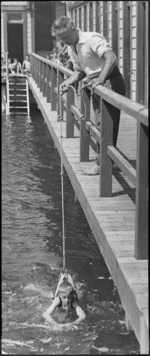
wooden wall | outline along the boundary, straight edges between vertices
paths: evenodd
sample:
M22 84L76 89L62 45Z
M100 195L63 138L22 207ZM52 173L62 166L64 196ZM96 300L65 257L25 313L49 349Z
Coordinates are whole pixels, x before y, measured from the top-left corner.
M52 24L55 20L61 16L66 14L65 9L65 5L59 1L36 1L35 4L34 16L35 30L35 52L41 54L45 56L45 54L51 52L53 49L53 39L51 35L51 28Z
M32 33L31 18L31 14L28 10L27 15L27 51L28 53L32 52L32 44L33 46L32 39Z
M55 17L56 19L63 15L65 16L66 15L65 6L64 4L59 1L55 1Z
M50 1L36 1L35 4L35 52L39 53L43 51L51 51L53 47L53 43L51 35L51 26L53 19L54 14L53 7L53 2L52 5Z
M1 13L1 55L4 56L5 49L4 46L4 13Z
M80 28L83 31L94 31L101 32L108 40L118 58L118 64L121 72L124 76L126 83L126 96L135 101L148 105L148 36L148 24L149 20L148 15L148 1L75 1L68 7L67 12L73 20L76 26ZM141 60L138 59L139 55L139 49L142 54L142 41L141 36L143 39L143 55L141 55ZM142 81L142 90L140 87L140 77ZM141 67L143 71L139 71Z

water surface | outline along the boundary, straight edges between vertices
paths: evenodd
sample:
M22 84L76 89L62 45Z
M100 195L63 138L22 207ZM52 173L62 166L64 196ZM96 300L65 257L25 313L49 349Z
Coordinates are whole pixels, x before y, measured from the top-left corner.
M60 158L39 110L31 112L31 123L24 117L17 117L6 120L5 116L2 117L2 347L4 352L10 354L91 354L100 353L101 347L105 347L105 353L121 354L125 353L134 354L139 352L139 346L133 333L127 331L124 322L124 312L112 279L97 246L79 203L74 200L74 193L66 173L64 177L65 211L66 255L67 266L72 273L76 273L76 279L80 288L80 303L86 314L86 319L74 329L61 331L51 327L47 328L42 318L42 314L48 307L53 299L62 263L62 235L61 210Z

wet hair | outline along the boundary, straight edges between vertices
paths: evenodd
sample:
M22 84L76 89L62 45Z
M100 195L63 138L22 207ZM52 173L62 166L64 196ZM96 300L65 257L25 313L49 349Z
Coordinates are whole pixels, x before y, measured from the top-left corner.
M59 285L58 295L62 293L65 293L67 295L71 295L69 296L73 295L74 290L73 289L72 285L68 282L64 282L62 283L61 283L60 287Z
M71 28L75 27L73 22L71 18L64 16L59 17L56 21L55 19L55 21L52 25L51 32L52 36L54 36L54 37L60 34L65 32L70 28Z

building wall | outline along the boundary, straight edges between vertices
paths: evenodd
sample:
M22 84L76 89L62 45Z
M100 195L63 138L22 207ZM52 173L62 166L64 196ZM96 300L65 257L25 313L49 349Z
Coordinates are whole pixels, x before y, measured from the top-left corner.
M4 56L4 51L5 53L4 46L4 15L5 14L1 13L1 55Z
M67 12L72 18L75 23L75 11L77 14L77 27L79 24L78 20L79 16L79 6L81 9L81 19L82 19L80 28L84 31L85 27L84 23L86 22L86 31L90 31L91 23L90 15L92 18L92 31L96 31L96 23L98 4L99 6L99 22L98 27L100 32L104 35L104 31L105 30L105 36L112 47L112 7L113 1L92 1L92 15L91 12L91 1L74 1L65 3L72 4L67 8ZM137 40L136 36L137 30L137 1L126 1L126 6L130 6L130 69L128 74L130 78L130 98L134 101L136 101L137 95L136 85L137 69L137 55L138 57L137 48ZM126 53L124 53L124 30L123 26L124 14L124 1L116 1L117 25L116 23L117 28L118 56L118 63L121 73L124 74L124 66ZM145 65L146 67L145 72L148 73L148 54L146 53ZM146 11L147 20L146 29L148 33L148 15ZM107 25L104 24L104 18L107 22ZM86 7L86 20L85 18L85 5ZM145 82L146 82L147 78L145 73ZM145 97L147 96L145 88ZM105 28L103 26L107 26L107 29ZM147 88L147 83L145 87ZM147 102L147 99L144 100Z
M2 1L1 4L7 6L7 7L14 6L27 6L28 1Z
M112 1L108 1L108 9L107 7L108 15L108 40L111 47L112 47Z
M66 14L65 11L65 5L59 1L55 1L55 12L56 16L55 14L56 19L60 17L61 16Z
M39 47L41 46L41 51L47 53L51 51L53 46L51 38L51 26L53 21L57 18L61 16L66 14L66 8L65 4L59 1L54 2L46 1L38 1L34 2L22 1L11 1L13 2L7 1L1 3L1 53L8 51L7 30L7 18L11 12L16 14L21 13L23 17L23 32L24 40L23 38L24 57L28 53L35 51L36 42L40 42ZM36 7L40 4L42 10L39 17L37 26L36 20L37 22L35 11L36 13ZM47 10L42 12L44 8Z
M121 72L123 75L123 1L119 1L118 4L118 64Z
M103 3L104 2L100 1L100 31L103 35Z
M92 13L93 21L93 31L96 31L96 3L94 0L93 5L93 9Z
M130 73L131 93L131 98L134 102L136 99L136 54L137 56L136 49L136 1L132 1L131 4L131 50L131 69Z
M1 51L4 52L9 51L8 34L8 22L10 23L14 23L14 27L13 30L14 32L15 24L18 24L17 23L23 26L23 39L22 48L24 49L21 49L23 57L24 57L27 52L27 32L26 15L26 11L28 3L27 1L21 1L15 2L17 1L12 2L6 1L7 2L2 1L1 4ZM16 42L14 43L14 47L17 51L17 43L21 42L17 42L17 38L16 37ZM19 31L18 36L20 33Z
M32 40L31 25L31 15L29 11L27 13L27 51L28 53L32 52Z

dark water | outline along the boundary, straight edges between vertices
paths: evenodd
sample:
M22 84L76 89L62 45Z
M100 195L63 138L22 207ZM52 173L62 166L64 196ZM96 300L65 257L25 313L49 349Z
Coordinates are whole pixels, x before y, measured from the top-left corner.
M64 179L65 208L66 252L67 266L73 273L77 273L76 279L80 288L80 303L86 314L86 319L74 329L60 331L51 326L47 329L42 318L42 314L50 304L54 295L62 262L62 246L60 164L60 158L54 146L48 130L39 111L33 111L30 123L26 117L18 117L7 120L3 115L2 122L2 348L5 353L12 354L91 354L100 353L100 347L107 347L109 353L124 354L122 353L134 354L139 352L139 346L133 333L127 331L124 322L124 313L116 290L107 268L97 246L79 203L74 201L74 193L66 173Z

